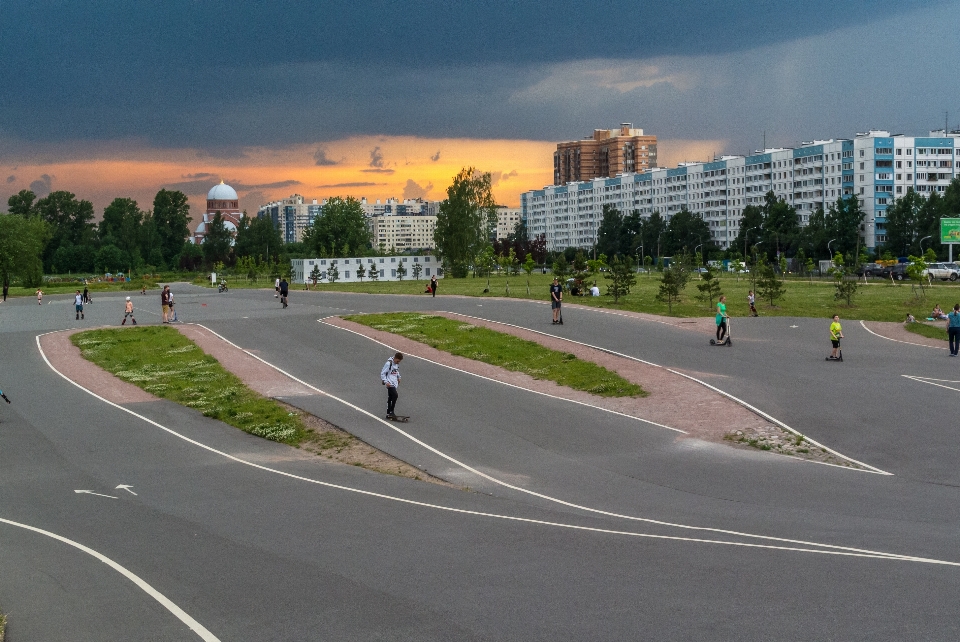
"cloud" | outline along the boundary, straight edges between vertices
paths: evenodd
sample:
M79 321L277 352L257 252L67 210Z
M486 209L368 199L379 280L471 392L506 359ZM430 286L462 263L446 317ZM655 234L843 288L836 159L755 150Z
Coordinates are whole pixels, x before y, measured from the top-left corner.
M200 172L202 173L185 174L181 175L181 178L186 179L212 179L217 177L217 174L208 173Z
M368 187L385 185L387 183L363 182L344 182L346 183L341 183L321 185L317 185L316 188L320 189L343 188L364 187Z
M394 169L382 169L376 168L378 169L364 169L359 171L366 173L384 174L388 175L396 173Z
M495 186L501 182L505 182L514 177L519 176L518 171L515 169L509 172L505 173L498 171L491 172L491 185Z
M429 193L434 187L432 182L427 184L426 186L422 186L411 179L408 179L403 190L403 199L427 199Z
M370 152L370 161L369 166L373 168L384 168L384 160L383 155L379 146L375 146Z
M228 182L233 188L240 191L257 190L268 190L294 186L303 184L298 180L289 179L287 180L270 183L246 185L248 184L238 183L235 184Z
M319 166L328 166L337 165L337 161L335 161L327 157L327 150L321 146L315 153L313 157L316 165Z
M430 156L430 160L434 162L437 162L440 158L441 152L439 149L435 154Z
M265 193L261 191L252 191L240 197L240 209L246 212L251 217L256 217L259 207L274 200Z
M11 175L7 177L6 181L8 184L12 183L16 181L16 177L15 175Z
M164 189L182 192L188 196L195 196L206 195L213 185L210 180L196 180L194 181L187 181L170 183L160 186Z
M51 193L52 189L52 183L53 177L47 174L43 174L39 179L30 183L29 189L39 198L45 197Z

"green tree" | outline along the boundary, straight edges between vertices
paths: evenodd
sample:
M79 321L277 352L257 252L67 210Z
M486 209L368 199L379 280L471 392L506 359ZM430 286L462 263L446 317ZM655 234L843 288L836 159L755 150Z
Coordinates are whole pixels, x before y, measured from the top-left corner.
M656 300L668 303L668 310L672 315L672 302L679 302L685 283L676 269L672 266L663 270L661 277L660 284Z
M376 264L372 264L369 269L369 277L372 282L378 282L380 276L380 272Z
M20 215L18 216L26 217L35 213L34 204L36 197L35 193L30 190L25 189L16 194L9 197L8 202L8 210L9 214Z
M403 278L407 275L407 270L402 262L398 266L396 270L396 275L397 273L398 280L402 282Z
M356 272L357 276L362 283L366 275L366 269L365 265L361 261L361 264L357 267Z
M767 193L762 209L764 218L763 227L763 247L769 248L774 255L777 251L782 255L794 252L800 242L800 235L799 218L795 208L783 199L777 197L772 191Z
M906 268L906 272L910 279L916 282L920 286L921 295L925 296L925 290L929 276L924 274L928 267L926 260L921 256L910 255L908 258L909 263Z
M414 263L412 267L412 275L415 280L419 280L422 273L423 267L420 263Z
M327 279L329 283L335 283L339 278L339 269L335 262L327 269Z
M9 287L13 279L19 279L26 288L41 285L43 272L42 255L49 231L47 223L37 217L28 217L15 214L0 215L0 280L4 287Z
M222 261L227 261L230 255L233 238L231 232L225 225L220 211L216 211L213 218L207 225L206 232L203 239L202 248L205 260L208 265Z
M748 256L748 249L760 239L762 238L763 232L762 228L764 220L764 211L759 206L753 205L748 205L743 210L738 235L733 243L733 247L738 250L742 249L744 257Z
M561 255L561 256L556 259L552 265L552 270L553 274L560 282L562 286L569 272L569 265Z
M919 253L918 232L924 203L924 199L910 187L904 196L896 200L886 209L886 234L887 238L884 247L889 249L896 256L904 256Z
M692 250L699 245L703 245L705 254L714 249L710 228L702 218L683 207L682 209L671 217L667 226L667 231L664 237L664 254L673 255L686 250Z
M303 238L304 249L317 252L329 247L331 256L337 254L337 248L348 250L352 247L357 255L367 252L371 244L371 237L365 214L359 201L352 197L332 197L324 205L320 214L315 218L312 226L305 231Z
M249 218L245 213L240 219L234 246L234 253L236 257L245 256L280 256L283 250L283 245L279 231L274 225L269 216ZM325 253L319 253L310 258L325 257ZM317 248L310 248L312 252Z
M112 245L103 245L97 252L95 256L95 269L100 272L119 272L124 271L125 255L118 247Z
M123 253L122 264L139 267L143 260L140 249L144 216L135 200L127 198L116 198L104 210L103 217L99 224L98 232L101 244L105 246L110 245L116 246Z
M756 287L758 296L762 299L768 299L771 306L775 306L777 300L783 297L786 291L784 281L779 277L773 267L766 259L765 255L760 254L755 268L757 273Z
M614 295L614 303L618 303L620 297L629 294L631 289L636 283L636 275L629 259L625 260L621 260L618 256L614 256L609 265L609 271L605 274L605 278L611 282L608 288L608 294Z
M526 285L527 295L531 294L530 293L530 276L536 267L536 261L535 261L532 253L528 253L522 267L527 277L526 281Z
M713 309L713 301L718 299L722 294L722 290L716 270L708 265L702 279L701 283L696 286L699 291L698 298L702 301L709 303L710 308Z
M181 191L161 189L155 196L153 203L153 222L155 226L163 261L167 265L172 267L176 262L176 258L184 249L185 240L189 235L188 224L193 220L189 215L189 205L187 196Z
M608 255L609 256L614 256L623 252L624 238L624 220L622 214L614 207L608 204L604 204L602 210L602 218L597 231L597 251Z
M800 236L800 245L808 253L811 258L827 256L828 251L827 244L832 237L828 236L826 217L825 213L822 207L818 207L810 217L807 224L803 229Z
M95 228L93 223L94 213L93 206L89 201L77 199L74 194L66 191L57 191L35 202L34 211L49 224L50 237L44 252L44 266L49 271L53 271L54 263L53 257L61 246L66 247L67 251L61 254L61 259L70 262L66 265L61 264L56 267L63 271L86 271L93 268L93 255L95 251ZM83 248L74 250L70 248Z
M826 229L831 239L835 239L830 247L844 254L853 254L858 246L860 237L860 229L864 216L864 212L860 207L858 198L853 195L839 197L830 208L826 216Z
M445 268L445 273L455 278L466 277L470 261L479 255L483 247L488 244L490 231L496 220L496 204L492 194L491 174L477 172L472 166L461 170L447 189L447 198L440 204L434 235L437 254Z
M835 300L840 301L845 300L847 305L851 307L853 298L858 292L861 284L845 265L842 255L838 252L833 260L835 265L830 271L834 279L835 294L834 295Z

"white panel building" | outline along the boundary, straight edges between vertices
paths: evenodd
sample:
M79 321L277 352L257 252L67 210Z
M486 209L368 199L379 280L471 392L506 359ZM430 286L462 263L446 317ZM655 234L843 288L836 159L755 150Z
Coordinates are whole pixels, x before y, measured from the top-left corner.
M330 283L330 271L335 265L337 274L336 282L352 282L369 281L371 271L376 271L379 280L400 280L397 271L401 264L406 271L403 280L416 280L414 266L419 265L421 271L419 280L429 280L433 275L443 279L443 271L436 256L397 256L333 258L291 259L292 282L300 284L313 283L312 275L315 266L319 273L318 282ZM363 266L363 280L359 275L358 268Z

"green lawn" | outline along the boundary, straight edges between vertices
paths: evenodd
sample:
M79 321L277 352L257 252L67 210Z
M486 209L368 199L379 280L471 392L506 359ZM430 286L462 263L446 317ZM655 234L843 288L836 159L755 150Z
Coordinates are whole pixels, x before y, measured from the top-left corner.
M484 362L510 370L525 373L536 379L549 380L571 388L606 397L646 396L646 392L639 386L631 383L614 373L594 363L577 359L575 355L548 349L537 343L499 332L442 317L409 313L391 313L387 314L355 315L344 318L377 329L397 334L452 354Z
M160 326L93 330L72 335L71 340L81 351L83 356L123 380L133 384L152 394L199 410L205 415L264 438L297 446L307 433L298 415L290 413L276 402L254 393L235 376L224 369L217 360L206 354L194 343L172 328Z
M921 322L904 324L904 327L909 331L921 336L948 341L948 335L945 326L946 322L942 321L935 325L931 322L925 323Z
M938 300L945 309L960 301L960 285L939 283L927 289L925 297L907 281L899 286L877 280L863 286L850 307L834 299L833 280L791 278L786 281L786 295L773 306L757 297L757 307L761 316L791 316L829 318L838 313L842 318L902 322L908 312L924 319ZM507 296L506 287L509 283L509 296L547 301L552 275L533 274L529 277L531 294L527 295L527 275L507 277L497 276L489 278L489 293L484 293L488 280L484 278L441 279L438 296L453 294L473 296ZM615 305L611 296L589 297L565 297L565 301L598 307L668 315L668 305L655 300L659 285L659 273L637 275L637 285ZM406 279L402 282L390 281L351 283L319 284L315 289L325 291L407 294L422 294L427 281ZM727 311L733 316L745 316L748 312L746 297L753 285L748 278L724 274L720 280L723 292L727 297ZM680 303L674 303L672 316L683 317L712 316L713 310L707 303L696 300L698 279L692 278L682 296ZM602 292L606 292L608 281L601 274L586 280L589 285L595 280Z

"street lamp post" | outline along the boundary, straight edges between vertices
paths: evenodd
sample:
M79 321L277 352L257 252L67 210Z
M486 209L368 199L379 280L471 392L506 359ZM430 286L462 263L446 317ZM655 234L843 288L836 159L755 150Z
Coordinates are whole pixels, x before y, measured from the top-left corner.
M695 247L695 253L694 251L695 256L697 256L697 252L703 245L702 243ZM699 270L700 266L700 264L699 260L697 265L698 271L698 275L700 274Z
M657 245L657 264L661 266L660 245L660 239L662 235L662 231L658 234Z
M747 240L749 232L759 228L759 226L754 226L756 227L748 228L744 233L744 251L743 255L745 260L747 257Z
M830 249L831 244L837 239L830 239L832 240L828 241L828 257L831 261L832 259L832 255Z
M923 254L923 242L928 239L932 238L933 237L928 235L928 236L923 237L920 241L920 251L921 257Z

